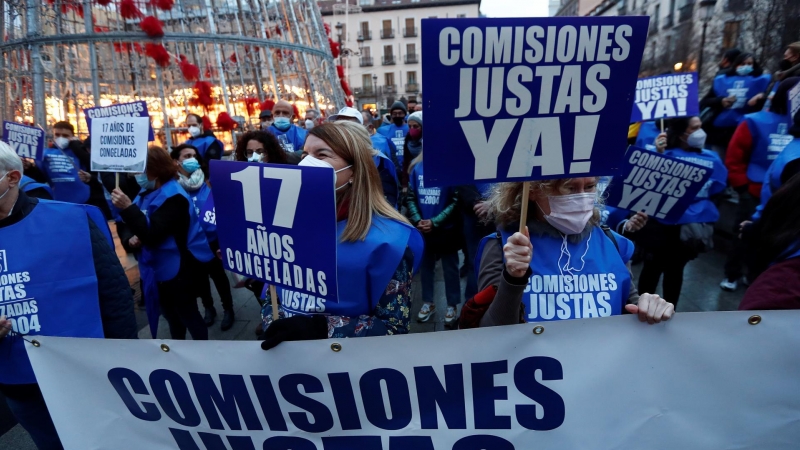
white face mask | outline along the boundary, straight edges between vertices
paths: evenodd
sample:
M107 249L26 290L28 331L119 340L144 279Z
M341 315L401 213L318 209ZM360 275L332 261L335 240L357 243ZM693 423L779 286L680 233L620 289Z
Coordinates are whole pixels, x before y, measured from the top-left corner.
M314 129L314 122L311 120L305 120L305 129L307 130L311 130L313 127Z
M581 193L579 194L573 194L548 197L551 212L550 215L543 215L547 222L565 235L579 234L583 231L592 215L596 201L596 193Z
M254 152L253 153L248 159L249 162L260 162L261 160L261 154Z
M700 128L689 135L687 139L687 146L694 148L703 149L704 147L707 136L706 132L701 128Z
M272 125L272 121L262 121L261 124L262 128L266 129L267 128Z
M333 166L329 163L325 161L320 160L311 156L307 156L300 161L299 166L313 167L328 168L333 170ZM349 183L336 187L337 176L336 175L340 172L352 167L352 164L338 170L334 170L333 175L333 180L334 186L337 191L342 188L348 185Z
M67 148L69 144L69 139L65 137L58 137L54 139L54 143L58 148L63 150Z
M190 126L188 129L189 132L192 137L196 137L200 135L200 128L197 126Z

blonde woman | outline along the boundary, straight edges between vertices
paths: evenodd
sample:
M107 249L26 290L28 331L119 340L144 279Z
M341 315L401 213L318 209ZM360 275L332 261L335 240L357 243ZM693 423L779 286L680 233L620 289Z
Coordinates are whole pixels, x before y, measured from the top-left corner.
M523 183L505 183L497 186L491 198L491 213L498 225L499 236L485 239L480 253L479 296L486 303L486 293L494 293L493 299L477 324L462 324L462 327L504 325L515 323L599 317L618 315L625 311L639 315L639 319L652 324L668 319L674 314L674 307L658 296L650 294L638 295L633 283L628 263L634 248L633 242L600 226L600 213L597 207L597 177L535 181L531 183L526 232L518 233Z
M334 169L334 184L336 192L338 232L337 265L339 303L327 303L325 312L313 314L282 304L279 313L284 318L271 322L271 309L266 315L263 349L267 350L284 341L404 334L408 332L411 298L412 273L421 260L423 247L422 238L417 230L385 200L379 175L372 158L372 143L365 128L355 123L342 121L320 125L310 130L303 149L306 154L300 165L327 167Z

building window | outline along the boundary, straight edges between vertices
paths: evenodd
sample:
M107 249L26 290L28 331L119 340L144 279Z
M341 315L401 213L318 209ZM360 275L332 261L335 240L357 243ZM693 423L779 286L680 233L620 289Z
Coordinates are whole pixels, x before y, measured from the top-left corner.
M383 20L382 23L381 34L381 38L384 39L389 39L394 38L394 31L392 28L392 21L390 20Z
M359 38L363 40L371 40L372 38L371 33L369 29L369 22L362 22L360 23L359 34Z
M394 74L393 72L389 72L384 74L385 80L385 85L388 86L394 86L395 84L395 79Z
M415 26L415 18L405 18L405 26L403 32L403 37L417 37L417 30Z
M372 0L360 0L359 3L362 6L371 6L372 4Z
M408 71L407 74L407 82L410 84L416 84L417 82L417 72L415 71Z
M740 21L731 21L725 23L723 31L723 36L722 45L723 51L731 48L736 47L738 41L740 30Z
M383 48L383 57L382 64L385 65L394 65L395 63L395 58L393 54L393 46L391 45L385 45Z

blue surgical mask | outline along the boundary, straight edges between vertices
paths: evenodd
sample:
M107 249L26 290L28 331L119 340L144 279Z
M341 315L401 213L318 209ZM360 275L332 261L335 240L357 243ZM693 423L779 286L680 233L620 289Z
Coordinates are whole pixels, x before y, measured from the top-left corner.
M743 76L749 75L753 70L753 66L751 65L743 65L736 68L736 71L738 75Z
M283 117L278 117L274 120L273 124L277 129L281 131L285 131L289 129L291 125L291 122L289 118Z
M190 158L183 161L182 162L182 166L184 170L190 174L194 173L197 170L201 167L199 162L194 158Z
M151 190L155 189L155 180L148 180L146 173L141 173L134 176L137 182L143 190Z

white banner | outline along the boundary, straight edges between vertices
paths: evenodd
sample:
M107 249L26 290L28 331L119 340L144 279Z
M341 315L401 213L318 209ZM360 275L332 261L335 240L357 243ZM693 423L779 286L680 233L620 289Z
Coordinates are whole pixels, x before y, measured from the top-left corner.
M541 330L535 324L390 337L328 340L285 343L270 351L262 351L258 342L123 341L37 337L40 347L26 347L65 449L300 450L363 450L658 449L795 449L800 441L800 332L800 311L757 312L763 319L756 325L749 324L750 312L685 313L664 324L649 326L631 316L546 323Z
M92 119L91 127L91 171L140 173L145 171L147 159L148 133L150 126L149 117L104 117Z

